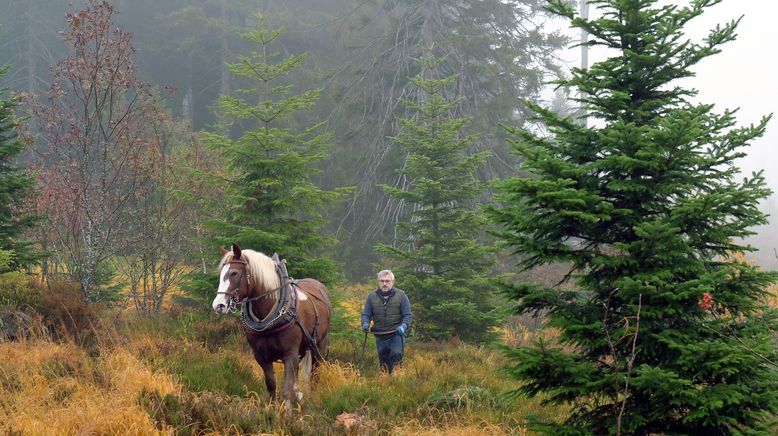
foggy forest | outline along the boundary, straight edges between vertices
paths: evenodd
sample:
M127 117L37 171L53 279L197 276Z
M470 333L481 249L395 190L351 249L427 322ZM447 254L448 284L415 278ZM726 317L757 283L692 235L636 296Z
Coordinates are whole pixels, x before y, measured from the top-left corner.
M695 88L695 67L727 51L743 17L732 16L692 38L687 26L715 5L738 0L458 0L78 0L0 0L0 355L0 429L11 434L88 433L117 434L776 434L778 419L778 245L773 175L742 167L754 142L776 137L771 113L743 121L738 111L701 98ZM385 319L369 310L372 292L382 297L378 271L393 270L396 289L408 297L413 314L381 331ZM277 256L278 284L262 290L252 251ZM300 339L276 356L257 337L299 332ZM386 365L380 351L385 332L402 343L397 371ZM329 294L311 297L297 279L315 279ZM318 298L324 305L307 327L304 306ZM307 380L304 359L313 359L313 380ZM270 323L285 317L290 306L289 329Z

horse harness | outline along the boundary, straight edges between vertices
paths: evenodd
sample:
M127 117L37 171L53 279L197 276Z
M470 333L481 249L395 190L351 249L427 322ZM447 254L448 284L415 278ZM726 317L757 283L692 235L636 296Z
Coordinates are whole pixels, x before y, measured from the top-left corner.
M324 301L320 298L304 292L298 285L299 281L289 277L284 261L280 260L275 253L272 258L275 264L277 273L281 282L280 287L267 291L260 295L238 301L237 293L244 279L249 287L251 286L251 278L247 262L243 259L229 261L244 264L244 274L236 288L223 293L230 296L230 311L235 313L237 304L241 303L241 320L246 330L259 335L270 335L283 330L295 323L299 326L308 343L308 348L313 350L319 360L324 360L318 348L319 341L318 336L319 315L315 302L311 301L314 310L315 320L313 329L310 334L301 321L297 309L299 302L298 292L302 292L308 297ZM279 301L267 316L261 319L254 314L250 302L260 300L278 291L280 292Z

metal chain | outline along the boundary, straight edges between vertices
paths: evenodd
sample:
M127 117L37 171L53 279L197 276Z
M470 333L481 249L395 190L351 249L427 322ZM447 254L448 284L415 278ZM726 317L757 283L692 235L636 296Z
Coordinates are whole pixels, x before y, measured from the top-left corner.
M241 320L245 327L249 330L256 333L262 333L266 331L276 327L276 322L280 319L285 315L289 313L293 313L293 311L288 310L287 307L282 307L277 315L270 321L266 327L259 329L253 327L246 321L245 317L250 315L242 313Z

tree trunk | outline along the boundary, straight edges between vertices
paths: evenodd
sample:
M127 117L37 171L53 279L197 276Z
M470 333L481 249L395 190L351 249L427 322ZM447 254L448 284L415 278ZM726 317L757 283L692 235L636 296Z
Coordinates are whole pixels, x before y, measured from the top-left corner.
M221 67L221 84L220 93L223 95L229 95L231 91L230 72L227 66L227 63L232 61L229 49L230 21L228 6L228 0L222 0L221 7L221 12L222 26L220 38L221 46L221 56L222 60Z

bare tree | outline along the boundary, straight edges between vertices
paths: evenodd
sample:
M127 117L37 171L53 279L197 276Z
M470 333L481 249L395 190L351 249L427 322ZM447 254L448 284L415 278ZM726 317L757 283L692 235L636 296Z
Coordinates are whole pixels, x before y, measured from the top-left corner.
M187 264L196 245L191 239L191 229L197 220L198 209L186 194L198 192L189 182L184 172L189 164L189 159L176 156L183 153L191 154L194 139L188 134L189 125L175 121L165 114L161 114L147 126L144 136L148 141L147 154L141 165L141 172L146 177L138 184L129 223L131 231L127 238L128 248L122 255L114 258L113 263L129 282L128 299L132 300L137 309L146 312L159 312L170 291L179 281L183 273L188 271Z
M56 238L56 244L62 251L67 273L80 282L85 301L96 301L104 298L100 285L108 275L108 259L126 248L132 215L128 212L138 197L138 188L145 177L143 163L152 143L144 136L148 131L143 128L161 115L147 86L136 77L133 61L134 49L131 44L131 35L114 26L115 11L106 1L90 0L86 9L66 15L68 27L63 33L65 42L70 46L72 52L52 69L54 81L45 100L28 95L31 112L36 122L40 140L36 147L41 185L46 195L41 201L48 216L48 232Z

